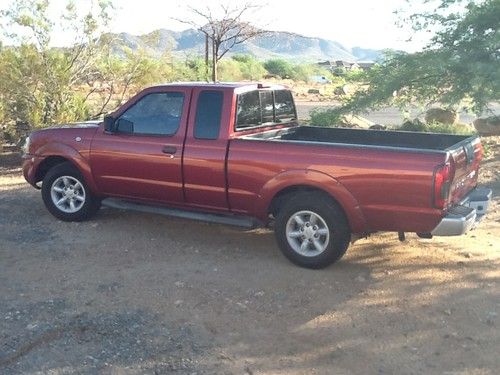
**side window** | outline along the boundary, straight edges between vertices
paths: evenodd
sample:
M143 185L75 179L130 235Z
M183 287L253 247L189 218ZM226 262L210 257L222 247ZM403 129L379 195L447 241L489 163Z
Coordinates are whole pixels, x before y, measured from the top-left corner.
M223 99L223 93L220 91L202 91L198 97L194 130L194 137L200 139L218 139L219 134L221 119Z
M182 114L184 98L184 94L177 92L167 92L163 93L154 93L146 95L120 116L116 122L117 130L129 133L149 135L174 135L179 127Z
M237 106L237 113L236 130L240 130L244 128L249 127L257 126L261 124L261 110L259 92L257 91L252 91L238 95Z
M276 122L285 122L297 119L296 118L296 114L292 96L291 92L286 90L274 90L275 100L275 108Z

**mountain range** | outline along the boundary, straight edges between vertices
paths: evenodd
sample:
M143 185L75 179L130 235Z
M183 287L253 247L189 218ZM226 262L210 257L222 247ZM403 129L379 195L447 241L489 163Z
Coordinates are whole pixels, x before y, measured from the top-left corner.
M287 32L269 32L258 36L234 47L229 54L249 54L260 60L275 58L304 62L315 62L327 60L343 60L351 62L360 61L376 61L380 59L383 51L358 47L348 48L337 42L321 38L309 37ZM204 54L205 39L202 33L194 29L190 29L178 32L164 29L159 29L148 34L140 35L134 35L127 33L112 34L116 47L125 46L133 50L144 49L150 53L157 56L169 51L178 57L196 56Z

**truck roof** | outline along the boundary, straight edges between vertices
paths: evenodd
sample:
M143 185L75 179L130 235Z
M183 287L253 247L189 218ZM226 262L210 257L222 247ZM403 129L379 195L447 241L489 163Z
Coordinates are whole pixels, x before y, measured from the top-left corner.
M186 87L209 88L214 88L237 89L243 88L252 89L263 88L278 89L282 89L287 88L283 85L261 82L218 82L214 83L208 82L174 82L170 83L159 84L152 87Z

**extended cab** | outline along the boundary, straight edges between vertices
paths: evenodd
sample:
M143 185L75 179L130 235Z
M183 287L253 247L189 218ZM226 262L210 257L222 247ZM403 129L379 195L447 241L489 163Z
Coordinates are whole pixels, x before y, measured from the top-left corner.
M476 187L482 149L478 136L441 135L404 132L313 127L299 125L291 92L282 86L265 86L261 84L224 84L180 83L151 87L140 92L102 122L48 128L31 133L26 146L23 168L25 178L32 185L41 189L43 200L48 210L60 220L75 221L87 219L97 212L102 202L111 206L250 227L273 225L280 249L293 262L304 267L317 268L327 266L342 257L352 240L376 231L413 232L427 238L437 235L460 235L471 229L486 212L492 190Z

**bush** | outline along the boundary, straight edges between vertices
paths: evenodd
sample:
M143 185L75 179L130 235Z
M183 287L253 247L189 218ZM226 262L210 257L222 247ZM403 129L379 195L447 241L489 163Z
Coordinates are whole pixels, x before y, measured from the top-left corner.
M292 64L285 60L281 59L271 59L264 62L264 67L270 74L277 75L283 78L288 78L292 77L294 73Z
M310 113L310 124L315 126L326 127L339 127L341 122L341 116L334 109L328 108L330 109L314 108Z
M218 64L218 77L220 81L239 81L243 79L243 76L240 68L240 64L236 60L230 59L225 60L221 60Z
M393 127L393 130L404 131L408 131L430 133L455 134L464 135L468 135L476 133L471 127L465 124L458 123L454 124L444 124L435 122L429 123L425 123L417 119L412 121L407 121L399 127Z
M238 63L242 78L246 80L251 80L253 81L262 79L266 74L266 70L261 62L257 61L256 59L249 55L236 55L231 58Z
M425 123L417 119L412 121L408 120L400 126L392 126L389 130L414 132L433 133L468 135L475 134L474 129L468 125L459 123L455 124L429 123ZM330 108L326 109L320 108L314 108L310 114L310 124L314 126L325 127L345 127L345 116L335 108Z

